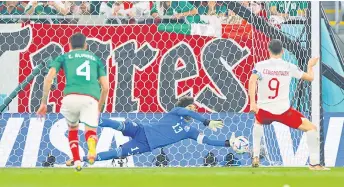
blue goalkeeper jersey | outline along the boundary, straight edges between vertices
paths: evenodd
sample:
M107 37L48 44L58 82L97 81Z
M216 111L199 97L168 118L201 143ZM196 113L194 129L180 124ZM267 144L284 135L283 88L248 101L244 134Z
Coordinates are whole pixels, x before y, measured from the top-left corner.
M206 118L197 113L187 109L186 108L176 107L169 112L164 115L162 119L161 119L155 124L143 125L144 129L148 143L151 149L152 150L156 148L161 147L175 143L185 139L192 138L194 139L198 137L199 132L195 127L191 127L189 123L185 121L185 117L190 117L201 122L205 122Z

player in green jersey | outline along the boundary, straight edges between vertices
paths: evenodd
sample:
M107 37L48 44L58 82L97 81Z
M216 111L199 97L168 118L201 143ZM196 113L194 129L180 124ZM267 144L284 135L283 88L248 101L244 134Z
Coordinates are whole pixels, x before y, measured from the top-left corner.
M66 85L64 89L64 97L62 101L61 112L66 119L69 126L69 132L68 136L70 147L73 157L74 164L78 172L81 170L81 165L79 152L78 135L78 124L80 122L85 124L85 138L87 142L89 150L87 155L92 164L96 156L96 146L97 138L96 129L98 125L98 118L106 99L108 93L109 87L108 79L106 74L105 67L99 58L91 52L86 50L87 48L86 38L82 33L77 33L70 37L70 47L71 51L57 57L50 65L49 71L44 81L43 94L40 107L36 113L40 116L45 116L47 109L47 104L49 93L53 80L60 69L63 69L66 77Z

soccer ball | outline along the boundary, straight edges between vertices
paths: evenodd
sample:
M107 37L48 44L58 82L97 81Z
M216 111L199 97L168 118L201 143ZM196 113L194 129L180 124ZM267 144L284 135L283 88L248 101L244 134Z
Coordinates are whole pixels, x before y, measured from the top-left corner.
M244 153L249 152L249 141L243 136L238 136L240 137L236 137L234 141L233 147L232 147L235 152L239 154L243 154Z

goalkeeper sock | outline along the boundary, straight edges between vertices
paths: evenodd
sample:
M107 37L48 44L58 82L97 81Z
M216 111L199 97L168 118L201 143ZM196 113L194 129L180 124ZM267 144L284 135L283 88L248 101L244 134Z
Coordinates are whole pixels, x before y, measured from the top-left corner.
M88 130L85 134L85 138L86 142L89 138L94 138L97 142L97 136L96 132L92 130Z
M117 159L121 157L122 155L122 148L120 147L117 148L110 151L102 152L98 153L96 158L95 161L101 161L113 159ZM83 161L88 161L87 156L84 156L83 159Z
M123 122L115 121L117 120L105 119L101 119L101 123L98 125L101 127L109 127L116 130L121 131L123 131L125 127Z
M77 161L80 160L79 149L78 131L77 129L72 129L74 130L70 130L68 136L69 143L73 158L73 161Z
M257 124L255 123L253 127L253 157L259 157L260 155L260 149L261 141L264 131L263 126L259 124Z
M310 130L306 132L307 138L307 143L309 151L310 157L310 163L311 165L315 165L319 164L320 160L320 148L318 136L318 132L315 130Z

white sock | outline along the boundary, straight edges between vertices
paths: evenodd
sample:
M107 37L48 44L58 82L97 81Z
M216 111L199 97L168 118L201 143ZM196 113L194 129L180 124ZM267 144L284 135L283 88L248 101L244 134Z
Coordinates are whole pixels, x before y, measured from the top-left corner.
M306 132L307 138L307 142L309 151L310 159L310 164L312 165L316 165L320 163L320 144L318 136L318 132L315 130L311 130Z
M258 124L254 124L253 129L253 157L258 157L260 156L260 152L261 140L264 133L264 131L263 126Z

